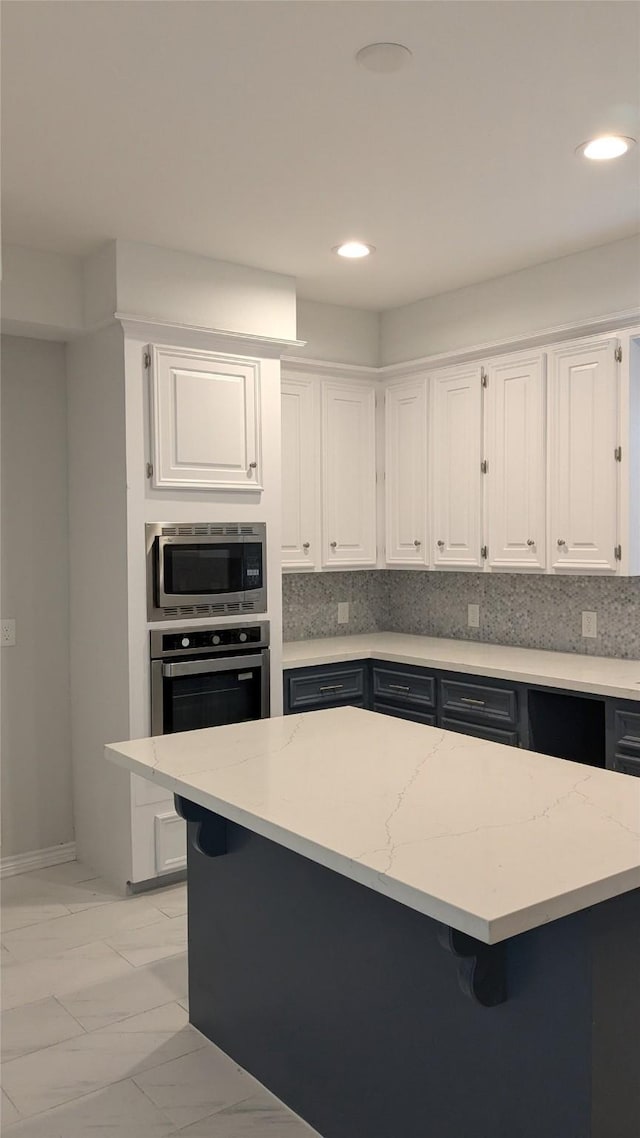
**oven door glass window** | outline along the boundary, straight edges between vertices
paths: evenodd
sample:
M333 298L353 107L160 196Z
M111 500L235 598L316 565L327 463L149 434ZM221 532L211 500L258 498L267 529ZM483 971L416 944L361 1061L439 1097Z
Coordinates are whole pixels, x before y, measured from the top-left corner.
M163 682L163 733L173 733L259 719L262 715L261 694L261 668L255 666L244 669L233 668L233 670L188 676L164 677Z

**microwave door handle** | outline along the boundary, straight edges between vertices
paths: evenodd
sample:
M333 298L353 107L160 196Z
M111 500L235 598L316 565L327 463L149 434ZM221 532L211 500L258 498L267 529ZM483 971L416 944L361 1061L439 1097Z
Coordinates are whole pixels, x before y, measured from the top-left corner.
M168 678L202 675L224 671L244 671L248 668L260 667L264 665L264 657L260 654L253 655L226 657L213 660L192 660L180 662L162 664L162 676Z

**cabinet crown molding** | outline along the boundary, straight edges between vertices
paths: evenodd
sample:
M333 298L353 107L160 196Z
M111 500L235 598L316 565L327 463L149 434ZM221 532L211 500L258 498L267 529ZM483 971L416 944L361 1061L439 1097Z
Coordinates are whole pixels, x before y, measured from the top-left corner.
M152 341L169 342L175 347L200 347L209 351L238 352L255 357L270 358L281 358L284 352L293 348L303 348L307 341L276 338L236 331L164 321L157 321L145 316L116 312L115 319L119 321L126 333L135 337Z

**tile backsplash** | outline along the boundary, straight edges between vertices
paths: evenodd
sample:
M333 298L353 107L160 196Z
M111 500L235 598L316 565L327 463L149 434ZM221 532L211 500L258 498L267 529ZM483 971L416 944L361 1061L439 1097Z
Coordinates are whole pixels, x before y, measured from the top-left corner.
M379 620L384 614L386 594L386 571L369 571L312 573L283 573L283 632L285 641L370 632L380 630ZM349 623L337 624L338 602L349 602Z
M284 637L288 640L385 630L623 658L640 658L640 578L559 577L507 574L444 573L392 570L315 574L287 574L283 575ZM595 639L581 637L582 615L584 610L597 612L598 633ZM467 627L467 606L470 602L480 605L480 628ZM337 625L337 603L346 600L350 602L350 623Z

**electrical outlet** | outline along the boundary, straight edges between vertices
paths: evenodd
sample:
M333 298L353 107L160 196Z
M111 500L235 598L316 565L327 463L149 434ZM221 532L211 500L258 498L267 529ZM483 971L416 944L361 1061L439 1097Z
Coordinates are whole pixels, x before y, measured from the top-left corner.
M2 645L7 647L16 645L16 623L14 619L3 619L1 623L1 637L0 641Z
M339 624L345 624L349 622L349 602L339 602L338 605L338 613L337 620Z
M468 627L475 628L479 628L480 622L480 608L479 604L468 604Z
M582 611L582 637L593 638L597 638L597 613L593 611Z

